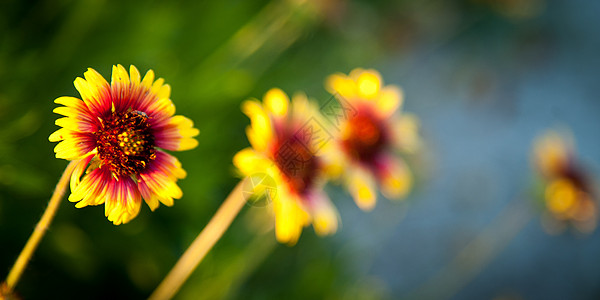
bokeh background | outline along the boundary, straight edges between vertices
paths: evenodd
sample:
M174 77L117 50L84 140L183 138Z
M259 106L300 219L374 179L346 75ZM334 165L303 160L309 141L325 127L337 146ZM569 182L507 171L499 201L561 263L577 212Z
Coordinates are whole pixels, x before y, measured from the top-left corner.
M327 75L359 67L374 68L382 72L385 82L401 85L406 95L404 109L420 117L425 148L420 154L407 158L418 179L412 193L404 202L381 200L371 213L360 212L348 195L335 186L326 187L341 214L342 226L336 235L319 239L309 227L294 248L277 244L260 207L247 206L175 298L182 299L599 299L600 295L600 233L582 234L572 230L550 235L541 223L534 173L530 162L532 139L547 129L557 127L571 131L576 139L578 158L591 174L600 172L600 101L600 2L581 0L431 0L371 1L363 0L211 1L29 1L3 0L0 7L0 277L4 278L40 216L66 162L54 158L48 135L56 130L53 99L62 95L79 96L71 82L91 66L109 79L112 64L136 65L142 73L151 68L171 85L178 112L191 118L201 131L199 148L177 154L189 176L180 183L185 195L171 208L161 206L154 214L144 205L139 216L127 225L115 226L104 217L103 207L78 208L64 200L51 227L16 289L24 299L138 299L147 297L210 218L237 181L230 158L248 144L244 131L249 121L240 111L240 102L250 97L260 98L272 86L288 92L303 91L321 103L330 98L322 84Z

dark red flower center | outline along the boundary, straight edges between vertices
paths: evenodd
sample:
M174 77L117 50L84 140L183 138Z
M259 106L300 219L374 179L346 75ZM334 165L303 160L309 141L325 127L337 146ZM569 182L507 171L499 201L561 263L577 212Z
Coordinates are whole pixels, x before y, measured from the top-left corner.
M373 163L381 151L388 144L387 130L383 121L377 118L374 113L364 110L360 110L357 114L349 119L346 126L347 134L342 141L342 146L345 152L352 158L364 163Z
M303 194L308 191L315 181L319 167L319 160L311 151L311 146L308 141L304 140L300 134L286 134L274 148L274 159L277 166L281 171L293 191L298 194Z
M579 189L586 192L591 192L590 184L588 176L586 172L579 166L571 162L567 166L563 167L559 172L560 176L568 179Z
M147 121L148 117L145 113L138 111L130 110L126 112L113 112L108 117L100 118L101 128L95 134L97 142L98 155L103 165L108 165L111 171L118 176L127 175L131 176L137 174L145 169L146 165L156 157L154 145L154 138L151 132L149 123Z

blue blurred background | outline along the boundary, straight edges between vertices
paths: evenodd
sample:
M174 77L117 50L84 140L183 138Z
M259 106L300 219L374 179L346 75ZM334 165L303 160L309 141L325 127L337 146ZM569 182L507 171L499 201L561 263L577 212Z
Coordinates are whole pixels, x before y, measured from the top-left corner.
M571 230L549 235L542 225L530 155L533 138L550 128L566 128L575 135L579 160L591 174L600 172L600 101L600 2L579 0L441 0L211 1L7 1L0 3L0 267L5 277L41 214L66 162L54 158L48 135L56 130L53 99L62 95L79 96L71 82L91 66L108 78L113 64L136 65L142 73L151 68L170 85L178 112L191 118L201 131L199 148L178 154L189 177L179 183L185 194L171 209L163 206L153 213L144 205L139 216L127 225L115 226L104 218L102 206L79 209L64 200L52 225L16 289L24 299L135 299L147 297L198 233L236 183L231 157L248 144L244 131L249 122L239 109L241 101L250 97L260 98L272 86L288 92L303 91L321 103L330 98L322 84L327 75L360 67L379 69L386 83L401 85L406 95L404 109L420 117L425 148L421 154L407 158L418 179L411 195L401 203L381 199L374 210L364 214L338 186L326 187L341 214L342 227L333 237L319 238L309 227L294 248L277 244L261 207L248 206L178 294L176 299L598 299L600 295L600 236L597 231L584 235Z

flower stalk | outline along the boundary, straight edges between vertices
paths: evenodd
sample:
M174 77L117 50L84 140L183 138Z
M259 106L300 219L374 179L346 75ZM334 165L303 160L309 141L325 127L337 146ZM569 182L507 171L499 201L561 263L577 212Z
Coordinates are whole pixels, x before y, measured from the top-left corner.
M213 217L188 248L149 298L150 300L171 299L177 292L190 275L229 227L234 219L239 213L246 202L247 198L242 191L243 181L240 181L228 196Z
M53 219L59 206L60 202L64 195L72 173L76 165L77 161L73 161L69 163L58 182L53 194L50 199L48 205L41 218L27 242L10 271L6 280L2 285L5 292L12 292L19 280L24 270Z

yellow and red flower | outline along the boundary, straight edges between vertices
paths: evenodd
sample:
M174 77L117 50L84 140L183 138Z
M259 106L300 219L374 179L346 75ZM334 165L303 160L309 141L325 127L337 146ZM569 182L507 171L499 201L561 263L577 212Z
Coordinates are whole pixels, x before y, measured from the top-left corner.
M321 158L320 151L325 151L327 138L322 130L320 116L315 106L303 95L295 95L291 102L286 94L278 89L271 89L265 95L262 104L256 100L245 101L242 106L242 110L251 119L251 124L245 131L252 147L241 150L235 155L233 162L243 176L249 177L266 174L275 181L276 191L270 194L275 218L275 228L278 241L292 245L297 242L303 227L312 223L317 234L324 235L333 233L337 230L338 220L338 213L322 189L327 179L325 161Z
M384 196L393 199L403 198L410 190L412 185L412 176L409 169L403 159L394 154L395 150L411 154L419 148L420 142L418 135L418 120L414 115L404 114L394 116L395 112L399 110L403 101L403 93L399 87L392 85L383 86L383 82L380 74L374 70L355 69L347 76L341 73L332 75L326 80L326 87L329 92L337 96L342 106L347 106L343 119L339 121L338 149L343 153L344 161L339 163L346 185L358 206L364 210L370 210L375 206L377 192L375 183L378 183Z
M161 78L155 80L153 71L149 70L142 80L138 70L131 65L129 75L122 65L113 66L111 85L98 72L90 68L84 73L84 78L79 77L73 82L82 99L67 97L57 98L54 102L65 106L55 108L54 112L65 117L56 120L56 125L63 127L50 135L49 140L58 143L55 148L56 157L76 162L76 167L71 177L69 202L77 202L76 207L105 204L105 215L116 225L129 222L139 213L142 197L153 212L158 207L160 202L168 206L173 206L173 199L180 199L183 193L176 183L178 179L184 178L186 174L177 158L161 150L179 151L193 149L199 143L193 138L200 133L194 126L191 120L180 115L174 116L175 107L170 99L170 86Z
M535 140L533 154L533 161L544 182L544 204L550 216L560 223L570 224L582 232L589 232L595 229L597 221L598 210L589 176L577 163L575 158L574 143L570 136L550 131Z

